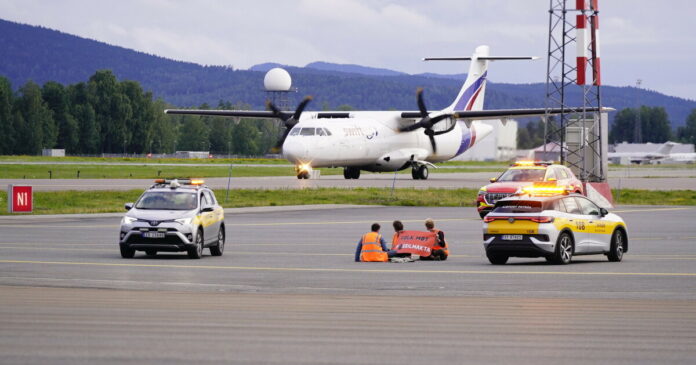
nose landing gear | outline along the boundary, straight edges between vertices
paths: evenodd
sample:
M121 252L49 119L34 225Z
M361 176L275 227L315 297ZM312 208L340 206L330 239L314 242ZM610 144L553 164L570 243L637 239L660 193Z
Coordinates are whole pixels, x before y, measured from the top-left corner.
M311 166L310 166L306 164L302 164L304 165L299 165L295 167L296 175L298 179L309 179L312 170Z

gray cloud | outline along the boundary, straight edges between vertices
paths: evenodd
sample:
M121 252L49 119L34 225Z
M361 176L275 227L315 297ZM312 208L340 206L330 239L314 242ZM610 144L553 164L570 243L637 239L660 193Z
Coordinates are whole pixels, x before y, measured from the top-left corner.
M426 56L469 55L478 44L488 44L496 55L535 55L544 57L547 51L548 0L436 0L428 1L352 0L230 1L220 0L184 1L174 0L122 0L118 2L88 0L0 0L0 16L5 19L57 29L69 33L175 59L205 64L228 65L244 69L256 64L269 61L301 66L317 60L388 68L411 73L428 72L457 73L466 71L466 64L440 63L422 63L419 58ZM600 0L603 82L613 85L633 85L639 77L645 87L672 95L696 99L696 74L691 69L696 60L696 45L691 38L692 30L688 21L690 1L682 0L665 2L618 0ZM500 82L544 82L546 65L543 59L537 62L512 64L498 63L491 66L490 79Z

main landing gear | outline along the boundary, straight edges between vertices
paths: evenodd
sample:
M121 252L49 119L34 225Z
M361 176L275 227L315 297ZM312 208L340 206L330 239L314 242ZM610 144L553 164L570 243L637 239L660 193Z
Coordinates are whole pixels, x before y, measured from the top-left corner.
M343 173L345 179L359 179L360 175L360 169L355 167L345 167Z
M429 175L429 170L427 166L425 165L414 165L412 168L412 178L415 180L427 180L427 179Z

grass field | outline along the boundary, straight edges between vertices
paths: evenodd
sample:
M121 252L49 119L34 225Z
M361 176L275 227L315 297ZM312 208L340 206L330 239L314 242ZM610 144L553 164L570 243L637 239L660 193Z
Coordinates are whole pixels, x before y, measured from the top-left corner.
M225 201L227 191L217 190L216 195L221 204L226 208L241 207L324 204L341 204L410 206L473 207L477 192L475 189L395 189L392 195L391 189L379 188L359 188L353 189L322 188L318 189L288 190L231 190L228 201ZM34 214L58 214L124 212L123 203L134 202L140 195L143 190L133 190L129 191L80 191L34 192ZM696 205L696 191L691 190L671 191L652 191L624 189L619 192L614 189L614 197L618 200L618 204L641 205ZM0 193L0 215L7 215L6 207L7 203L6 191Z
M153 179L159 177L198 177L202 178L215 177L227 177L230 172L230 165L217 164L208 166L138 165L84 164L62 164L0 164L0 179L69 179L82 178L99 179L103 178L114 179L142 178ZM294 167L269 164L266 166L238 166L232 165L232 177L286 176L295 176ZM486 166L449 165L457 167L441 169L431 169L431 172L445 173L468 172L490 172L496 175L502 171L504 167ZM321 175L339 175L343 173L343 168L320 168ZM399 172L410 174L410 168Z

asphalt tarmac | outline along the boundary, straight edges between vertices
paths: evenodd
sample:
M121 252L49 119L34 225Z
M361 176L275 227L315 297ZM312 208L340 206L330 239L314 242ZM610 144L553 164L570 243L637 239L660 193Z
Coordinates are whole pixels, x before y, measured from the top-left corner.
M342 175L323 175L316 179L300 180L293 176L255 177L235 177L233 168L232 178L206 178L206 184L215 189L226 189L229 185L231 189L284 189L373 187L386 188L415 188L419 189L434 188L456 189L461 188L477 189L487 184L489 179L500 174L491 172L451 173L440 172L432 168L429 180L413 180L409 174L379 173L362 173L359 180L345 180ZM692 168L620 168L609 171L608 181L613 188L624 189L675 190L696 189L696 170ZM0 179L0 188L5 189L8 184L23 184L32 185L36 191L85 190L123 190L142 189L152 184L153 179ZM195 166L191 173L195 174Z
M150 258L139 252L134 259L121 259L116 245L120 215L28 217L0 217L0 363L268 363L273 364L448 363L692 363L696 355L696 207L625 206L614 209L629 225L629 249L622 263L611 263L602 255L577 257L567 266L549 265L542 259L512 259L507 266L492 266L486 261L481 244L481 223L472 208L361 207L230 209L226 213L227 247L223 257L204 256L201 260L190 260L183 254L163 254ZM357 240L373 221L382 222L384 236L391 237L390 221L401 218L407 229L421 229L427 216L446 232L452 255L446 262L382 263L354 263L353 256Z

